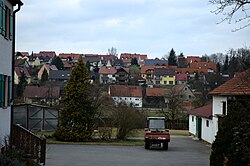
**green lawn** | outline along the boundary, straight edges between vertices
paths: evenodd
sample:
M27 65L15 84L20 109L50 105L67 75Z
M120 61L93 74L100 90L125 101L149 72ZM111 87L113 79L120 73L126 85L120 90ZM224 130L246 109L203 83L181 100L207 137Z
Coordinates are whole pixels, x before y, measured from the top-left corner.
M90 141L82 142L68 142L58 141L54 138L47 138L46 140L48 144L68 144L85 145L111 145L128 146L140 146L144 145L144 141L142 140L136 140L132 139L120 140L115 139L109 140L94 139Z
M133 137L143 137L144 135L144 130L142 129L137 129L139 130L135 130L128 135L129 138L130 136L130 139L122 140L113 139L109 140L103 140L98 138L98 136L94 139L90 141L84 142L68 142L58 141L52 136L54 132L55 131L43 132L35 132L35 134L40 135L45 135L47 143L52 144L85 144L92 145L90 144L97 145L110 145L129 146L142 146L144 143L144 141L142 140L133 139ZM186 130L170 130L170 132L171 136L176 135L184 136L188 136L189 134L190 133ZM113 129L112 132L112 137L115 137L116 133L116 129Z

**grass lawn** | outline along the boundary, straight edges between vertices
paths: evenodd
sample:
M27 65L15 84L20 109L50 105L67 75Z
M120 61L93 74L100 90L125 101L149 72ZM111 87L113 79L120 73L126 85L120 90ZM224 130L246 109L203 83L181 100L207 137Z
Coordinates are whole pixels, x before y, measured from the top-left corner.
M144 141L142 140L136 140L132 139L120 140L114 139L108 140L94 139L89 141L83 142L68 142L58 141L54 138L47 138L46 140L48 144L68 144L85 145L111 145L128 146L142 146L144 145Z
M123 140L112 139L110 140L105 140L99 139L97 136L96 138L91 140L92 141L80 142L68 142L58 141L52 136L54 132L55 131L41 132L34 132L35 134L40 135L45 135L47 143L50 144L76 144L89 145L93 144L94 145L110 145L129 146L142 146L144 145L144 141L143 140L133 139L133 137L138 137L142 138L144 135L144 130L142 129L137 129L139 130L135 130L128 135L129 139ZM183 136L189 136L189 132L186 130L170 130L171 137L172 136L176 135ZM115 137L116 133L116 129L113 129L112 132L112 137Z

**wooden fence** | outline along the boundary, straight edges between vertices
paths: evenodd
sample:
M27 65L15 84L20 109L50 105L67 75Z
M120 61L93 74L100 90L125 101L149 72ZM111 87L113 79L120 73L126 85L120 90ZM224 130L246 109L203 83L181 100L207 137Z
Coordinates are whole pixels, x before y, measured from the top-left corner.
M13 125L12 130L12 138L11 142L13 146L24 153L31 158L35 160L39 163L45 165L46 153L46 140L45 138L41 138L35 135L23 127L19 125Z

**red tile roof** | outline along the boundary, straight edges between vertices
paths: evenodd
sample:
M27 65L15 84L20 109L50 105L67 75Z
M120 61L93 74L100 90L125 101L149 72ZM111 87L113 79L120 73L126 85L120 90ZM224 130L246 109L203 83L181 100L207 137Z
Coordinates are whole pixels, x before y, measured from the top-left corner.
M26 60L24 59L16 59L15 62L15 66L17 66L24 65Z
M177 72L182 74L186 74L187 73L192 74L198 72L199 74L202 73L207 74L208 72L208 70L207 69L203 69L189 68L177 68Z
M60 96L60 88L58 87L50 87L52 88L46 87L31 86L27 86L24 91L24 97L29 98L59 98Z
M58 70L56 66L55 65L45 64L44 64L47 69L50 70Z
M164 89L162 88L146 88L146 96L156 97L159 96L164 96Z
M29 53L27 52L20 52L22 56L29 56Z
M147 70L154 70L155 66L142 66L141 69L141 74L146 74L147 72Z
M190 64L190 68L199 69L214 69L212 70L216 71L216 63L212 62L193 62L191 63Z
M102 66L101 68L100 66L99 73L100 74L115 74L117 70L115 69L117 68L112 67Z
M195 62L201 62L201 57L197 56L187 56L186 60L188 64L189 63L197 61Z
M122 68L128 73L130 73L130 68Z
M178 73L180 74L176 74L176 80L179 81L187 81L188 79L188 75L186 74L182 74Z
M54 58L56 55L55 51L40 51L39 54L35 54L40 57L41 55L41 57L45 57L48 56L50 58Z
M214 89L214 90L208 93L211 95L250 95L250 69L247 70L241 73L235 77L230 80L226 82L220 86Z
M131 59L136 58L138 60L139 59L143 60L147 59L147 54L141 54L133 53L135 54L129 53L121 53L120 58L121 59Z
M28 78L32 77L31 76L27 69L28 68L22 67L15 67L15 71L18 77L21 77L23 72L24 74L27 78Z
M65 68L72 68L73 66L73 64L72 64L67 61L63 61L64 67Z
M194 109L190 111L188 111L188 114L193 115L200 117L211 118L212 116L212 104L208 104L208 105Z
M142 97L142 90L140 86L134 86L118 85L111 85L110 88L110 94L113 98L115 96L126 97Z
M114 55L99 55L100 58L105 61L112 60L114 60L118 58Z
M133 59L123 59L121 60L125 63L131 63L131 60Z
M82 58L83 54L69 53L60 53L59 56L61 59L66 59L70 57L72 60L79 60L81 56Z
M104 54L105 55L99 54L84 54L85 57L94 57L92 56L97 57L98 57L103 60L106 61L110 60L114 60L118 58L114 55L110 55Z

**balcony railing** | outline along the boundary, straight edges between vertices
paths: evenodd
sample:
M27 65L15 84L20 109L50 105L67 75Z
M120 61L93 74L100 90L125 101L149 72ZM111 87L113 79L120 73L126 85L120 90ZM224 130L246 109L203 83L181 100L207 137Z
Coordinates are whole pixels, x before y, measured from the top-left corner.
M24 153L31 158L35 160L39 163L45 165L46 153L46 140L45 138L41 138L35 135L31 132L23 127L19 125L13 125L12 130L12 145L16 148Z

